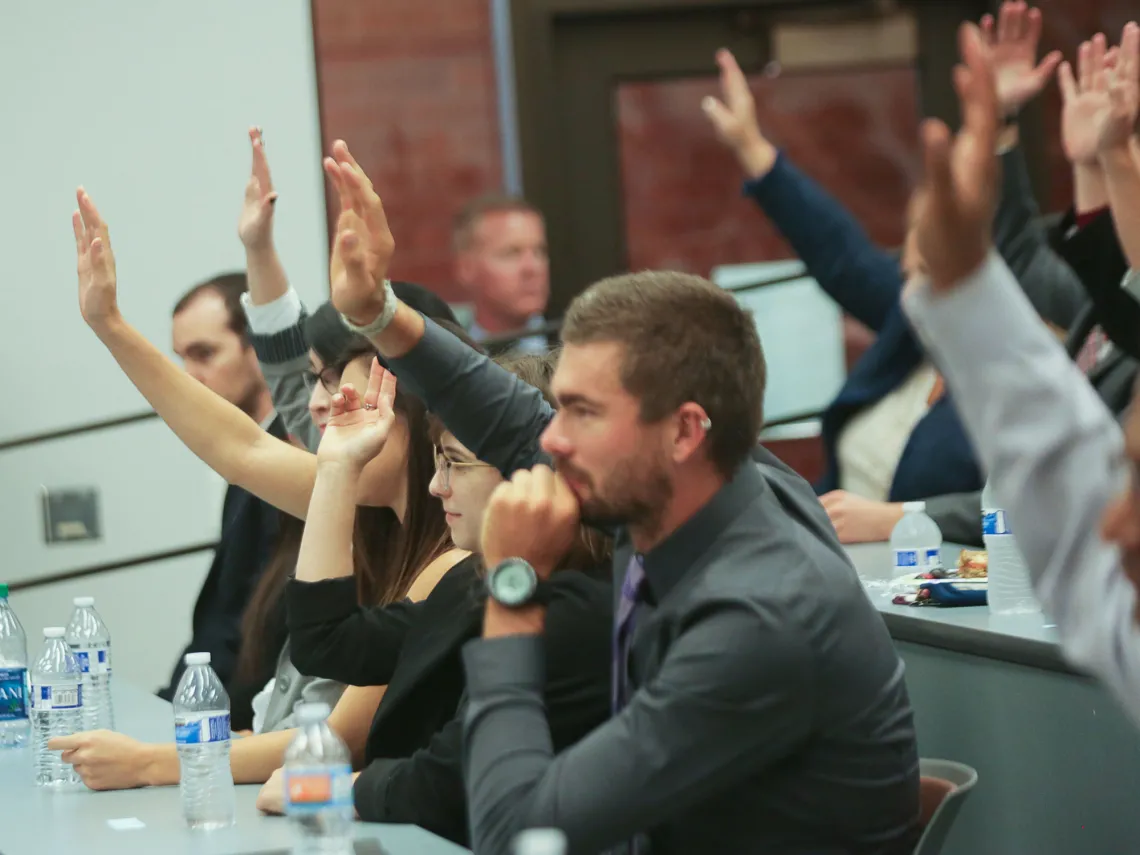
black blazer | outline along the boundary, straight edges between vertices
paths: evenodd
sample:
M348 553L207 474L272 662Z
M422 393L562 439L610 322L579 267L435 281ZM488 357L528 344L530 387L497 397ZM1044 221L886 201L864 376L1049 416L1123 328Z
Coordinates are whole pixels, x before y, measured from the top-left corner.
M193 614L191 640L183 653L205 651L211 653L211 665L224 685L232 681L241 643L241 620L250 596L275 546L281 512L239 487L230 484L224 500L221 533L213 561L198 597ZM251 725L252 713L247 704L236 704L231 711L231 724L236 729L247 729ZM172 700L184 670L183 655L180 655L167 686L157 693L167 701ZM270 426L268 432L279 439L287 440L283 421L279 415Z
M366 745L366 766L355 784L354 798L357 811L364 821L415 824L464 846L469 838L462 766L462 706L465 684L460 648L481 633L484 598L478 558L473 556L453 566L424 601L369 609L357 606L355 582L350 578L311 583L291 581L286 591L292 661L304 673L358 685L384 685L388 687L374 719ZM555 573L544 637L547 645L546 706L555 751L563 751L606 720L610 714L612 590L610 580L573 571Z

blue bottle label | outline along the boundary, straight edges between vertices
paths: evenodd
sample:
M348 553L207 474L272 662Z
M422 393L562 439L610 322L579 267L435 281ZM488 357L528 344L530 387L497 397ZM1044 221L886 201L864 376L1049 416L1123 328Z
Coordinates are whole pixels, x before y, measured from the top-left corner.
M82 707L82 686L76 683L56 684L32 684L32 710L37 711L47 711L76 710Z
M1003 510L983 510L982 519L983 535L1008 535L1012 533L1008 523L1006 515Z
M309 814L329 809L351 808L353 804L353 785L351 767L345 764L337 766L286 766L284 776L286 813L290 815Z
M98 676L110 675L111 669L107 648L77 648L73 650L84 674Z
M230 714L226 713L212 713L192 714L176 716L175 723L175 732L177 745L188 745L214 743L229 741L231 737L230 724Z
M941 568L940 548L931 548L929 549L898 549L894 551L896 569L903 573L911 572L915 573L926 572Z
M28 716L26 688L27 668L0 668L0 721L7 721L26 720Z

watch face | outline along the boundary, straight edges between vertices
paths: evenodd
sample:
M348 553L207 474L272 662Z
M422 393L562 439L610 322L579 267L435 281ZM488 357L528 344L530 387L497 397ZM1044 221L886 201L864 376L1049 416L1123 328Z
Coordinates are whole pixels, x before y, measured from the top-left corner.
M512 607L524 604L532 597L537 586L537 577L532 567L524 561L515 560L502 563L494 570L490 579L490 591L493 598L504 606Z

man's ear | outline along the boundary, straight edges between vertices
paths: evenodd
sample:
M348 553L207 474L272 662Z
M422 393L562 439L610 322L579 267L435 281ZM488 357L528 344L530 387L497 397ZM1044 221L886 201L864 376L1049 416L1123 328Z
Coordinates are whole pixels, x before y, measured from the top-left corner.
M675 416L675 424L672 440L672 457L675 462L682 463L691 459L701 448L707 444L708 432L711 428L711 422L702 406L692 402L685 402L678 410Z

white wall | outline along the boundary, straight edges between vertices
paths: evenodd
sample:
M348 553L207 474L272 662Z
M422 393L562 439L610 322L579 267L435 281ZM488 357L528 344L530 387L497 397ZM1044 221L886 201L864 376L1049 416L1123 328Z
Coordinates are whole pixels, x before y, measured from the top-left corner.
M75 260L70 218L77 184L87 187L109 223L118 266L120 301L126 318L165 350L169 348L170 310L181 292L212 274L244 266L236 225L249 167L247 127L262 125L280 199L276 216L277 242L291 279L312 306L327 290L326 226L309 0L200 0L187 4L134 0L94 3L77 0L4 0L0 5L0 225L5 258L0 300L0 362L6 371L0 415L0 441L139 412L147 406L80 318L76 303ZM223 484L155 422L0 452L0 581L20 581L211 539L218 531ZM111 627L118 640L160 631L170 651L184 643L197 584L188 584L183 563L142 568L102 580L104 609L115 610L119 621L136 620L106 600L138 604L138 623ZM96 487L101 491L104 538L100 542L47 547L42 543L41 487ZM140 664L138 674L151 684L163 679L171 662L156 669ZM140 604L136 595L153 588L169 595ZM13 600L41 602L53 588ZM65 602L75 586L69 583L52 594ZM118 662L132 662L131 653L116 651ZM168 589L155 583L179 575Z

